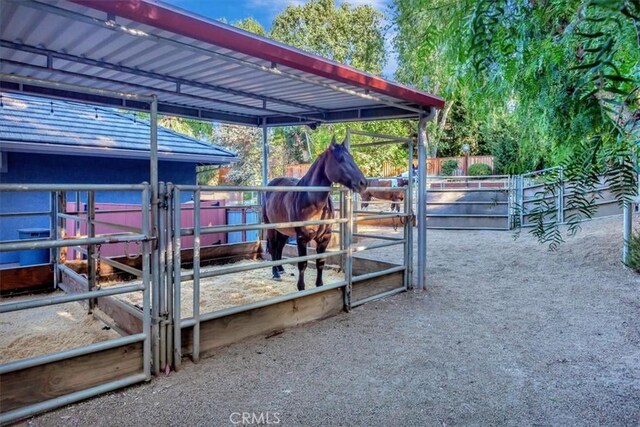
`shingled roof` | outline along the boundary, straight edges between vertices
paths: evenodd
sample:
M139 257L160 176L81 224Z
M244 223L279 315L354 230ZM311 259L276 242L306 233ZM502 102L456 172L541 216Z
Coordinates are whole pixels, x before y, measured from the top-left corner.
M150 124L131 113L73 102L47 99L28 95L2 92L1 96L2 104L0 108L0 149L4 151L12 151L121 158L135 158L148 159L150 148ZM221 147L173 131L162 127L158 127L158 155L160 160L191 162L205 164L224 164L238 161L234 153Z

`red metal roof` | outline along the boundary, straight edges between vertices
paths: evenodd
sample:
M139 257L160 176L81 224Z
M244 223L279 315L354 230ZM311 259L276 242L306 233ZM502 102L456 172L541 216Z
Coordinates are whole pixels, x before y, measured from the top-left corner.
M257 35L152 0L0 0L0 89L69 99L130 109L148 110L152 94L157 96L159 113L254 126L280 126L418 117L444 105L444 101L436 96L395 83Z
M375 76L312 54L291 47L257 35L245 32L212 20L206 20L190 15L182 13L167 6L145 0L71 0L72 2L176 33L232 50L316 75L356 86L411 102L424 107L434 107L440 109L444 107L443 99Z

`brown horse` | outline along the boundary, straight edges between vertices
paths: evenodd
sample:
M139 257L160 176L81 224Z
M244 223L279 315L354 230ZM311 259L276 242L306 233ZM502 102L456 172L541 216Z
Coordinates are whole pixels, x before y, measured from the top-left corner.
M408 179L402 178L394 178L392 179L368 179L368 187L389 187L389 190L367 190L361 194L362 206L365 210L368 206L372 198L391 201L391 211L400 212L400 204L404 199L404 191L400 190L393 190L392 187L404 187L408 185Z
M344 144L337 144L334 138L328 148L312 165L306 174L300 179L285 177L275 178L267 185L272 186L295 186L303 188L310 186L328 187L333 183L339 183L359 193L366 189L367 181ZM334 211L329 192L318 192L297 191L293 192L265 192L263 216L264 223L273 223L332 219ZM267 231L267 248L273 260L281 260L283 249L289 236L296 236L299 256L307 256L307 244L313 239L316 243L317 254L324 253L330 241L332 226L328 225L315 225L291 228L283 228ZM297 285L299 290L305 290L304 275L307 261L298 262L299 275ZM316 286L323 286L322 275L325 259L316 260L317 271ZM285 270L280 266L272 267L273 279L280 280L280 273Z

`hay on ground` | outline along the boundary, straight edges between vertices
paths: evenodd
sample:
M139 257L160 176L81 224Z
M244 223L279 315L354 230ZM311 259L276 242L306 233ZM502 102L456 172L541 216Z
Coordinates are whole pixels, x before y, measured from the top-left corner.
M0 363L6 363L12 361L75 348L119 337L115 331L102 329L106 326L87 312L80 303L72 302L63 304L42 307L1 314L0 320ZM17 298L3 298L2 302L39 298L37 295ZM63 295L62 291L47 296Z

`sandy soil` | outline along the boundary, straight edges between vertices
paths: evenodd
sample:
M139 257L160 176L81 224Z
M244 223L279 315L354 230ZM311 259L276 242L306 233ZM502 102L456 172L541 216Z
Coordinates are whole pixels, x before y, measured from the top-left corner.
M203 278L200 282L200 314L206 313L259 301L285 294L297 292L297 279L298 273L297 266L285 265L285 271L280 282L272 279L271 268L246 271L218 277ZM193 317L193 281L186 281L181 284L181 310L182 318ZM344 274L330 268L325 268L323 275L324 285L344 280ZM119 295L119 297L135 305L142 305L142 292ZM317 271L309 266L305 273L305 283L307 288L315 286ZM234 265L246 265L254 261L243 261ZM208 268L203 268L204 272Z
M620 265L621 217L586 222L581 233L552 254L526 234L514 241L509 232L431 230L428 234L428 291L410 292L364 306L326 320L290 330L269 339L255 338L225 348L196 365L185 363L181 372L40 416L29 423L34 426L132 426L143 425L231 426L234 412L277 415L279 425L292 426L579 425L638 426L640 418L640 276ZM394 257L392 250L379 251L389 259Z
M102 329L105 325L91 315L77 302L72 302L63 304L0 314L0 364L15 360L74 348L119 337L118 333L110 329ZM37 296L26 296L28 297L4 298L0 299L1 302L16 301L39 297ZM62 291L45 296L63 295Z

